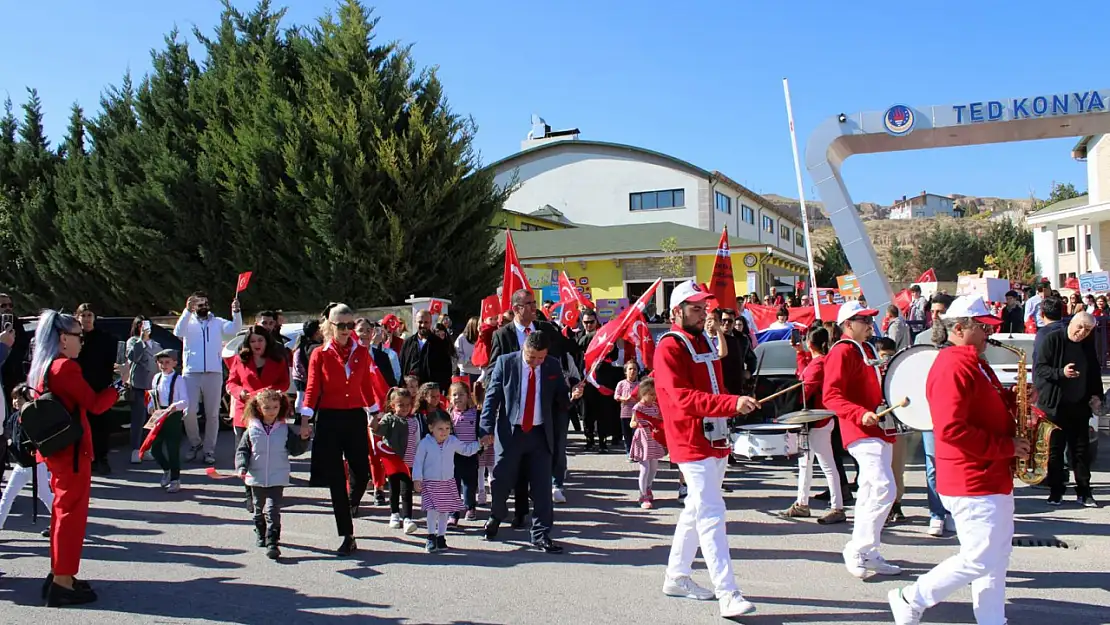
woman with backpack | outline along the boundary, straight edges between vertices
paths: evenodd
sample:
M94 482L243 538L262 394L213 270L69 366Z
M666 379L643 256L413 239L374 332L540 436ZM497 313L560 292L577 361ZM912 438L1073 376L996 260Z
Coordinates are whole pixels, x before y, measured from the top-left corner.
M38 411L27 410L38 402L59 402L81 429L80 440L43 458L51 475L51 483L55 496L51 518L51 571L44 582L42 595L48 607L57 607L90 603L98 598L88 583L74 578L79 570L88 517L93 455L91 435L87 413L102 414L118 401L119 389L114 385L95 393L85 380L77 360L82 348L82 330L80 322L74 316L61 314L53 310L45 310L40 316L34 340L34 348L27 385L35 391L36 401L23 408L23 429L31 430L27 422L36 412L46 413L45 407Z
M52 506L54 497L49 487L50 476L44 463L38 463L33 452L23 443L18 421L21 408L29 399L26 385L21 384L12 390L11 399L13 408L5 423L5 428L11 435L8 447L10 455L16 466L0 496L0 529L2 529L17 495L28 483L35 482L33 497L37 496L49 511ZM49 537L49 529L42 531L42 536Z

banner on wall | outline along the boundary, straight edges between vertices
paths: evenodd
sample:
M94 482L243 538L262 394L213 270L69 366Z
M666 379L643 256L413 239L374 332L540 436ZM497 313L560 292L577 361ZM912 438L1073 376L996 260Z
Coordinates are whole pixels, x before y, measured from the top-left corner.
M857 299L862 295L862 291L860 287L857 279L854 274L849 274L837 277L838 290L843 297L850 299Z
M596 310L600 320L605 321L613 318L618 314L629 308L629 301L626 297L619 299L604 299L596 300Z
M524 271L531 286L535 289L542 289L546 287L554 285L557 287L558 271L545 268L533 268L525 267ZM556 296L555 301L559 301Z
M1110 291L1110 273L1103 271L1086 273L1078 276L1079 289L1081 293L1104 293Z

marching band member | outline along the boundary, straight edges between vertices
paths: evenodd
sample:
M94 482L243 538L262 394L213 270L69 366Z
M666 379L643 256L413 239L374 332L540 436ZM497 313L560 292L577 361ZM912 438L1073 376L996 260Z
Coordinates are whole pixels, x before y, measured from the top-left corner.
M844 339L833 346L826 357L823 397L826 408L836 413L846 449L858 462L858 483L852 539L846 545L843 552L846 567L851 574L861 579L869 574L896 575L901 573L900 567L888 563L879 552L881 532L895 496L892 469L892 444L895 438L886 434L878 425L879 419L875 411L883 401L878 373L874 366L866 361L862 350L872 348L866 342L873 334L873 319L879 311L865 308L857 301L849 301L840 306L837 321Z
M918 624L924 612L970 582L976 622L981 625L1004 624L1005 583L1014 527L1013 475L1011 465L1014 458L1029 456L1029 441L1015 437L1015 423L1011 413L1012 394L1003 390L990 367L982 361L989 327L997 327L1002 321L991 314L981 297L960 296L941 317L953 347L941 350L927 377L926 390L934 427L937 469L937 492L954 519L961 550L905 588L891 590L887 597L897 625Z
M734 577L726 530L726 510L722 487L729 452L727 418L739 413L749 413L759 407L753 398L726 394L724 390L721 363L705 335L706 301L711 295L690 279L677 286L670 297L670 308L675 322L671 330L659 339L653 362L658 401L671 460L677 464L688 485L688 495L677 523L662 590L666 595L701 600L718 599L721 617L733 618L754 612L757 608L743 597ZM692 580L692 564L700 545L715 590L704 589Z

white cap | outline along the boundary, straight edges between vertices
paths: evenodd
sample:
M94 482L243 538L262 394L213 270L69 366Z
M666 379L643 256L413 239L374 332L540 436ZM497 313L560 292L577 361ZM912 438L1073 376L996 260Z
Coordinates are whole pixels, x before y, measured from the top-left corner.
M867 308L860 304L858 300L852 300L846 302L840 306L837 317L837 325L841 324L853 317L860 316L872 317L878 315L878 310Z
M993 325L1000 325L1003 321L992 314L981 295L963 295L954 299L946 311L939 316L943 319L971 318L978 322Z
M676 286L672 292L670 299L670 310L677 308L687 302L702 302L712 297L712 295L693 280L688 280Z

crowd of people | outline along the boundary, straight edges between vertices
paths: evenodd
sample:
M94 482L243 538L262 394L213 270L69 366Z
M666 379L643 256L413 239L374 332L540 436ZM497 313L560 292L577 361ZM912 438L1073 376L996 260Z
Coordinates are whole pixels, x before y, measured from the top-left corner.
M214 316L203 291L191 295L173 331L182 341L181 354L152 342L150 319L135 318L122 367L98 330L92 306L83 303L74 316L44 310L33 337L14 324L0 335L0 350L14 468L0 506L0 523L29 476L49 485L38 493L51 510L51 563L41 596L49 607L95 602L93 587L78 577L93 471L107 472L108 427L98 420L124 394L131 400L131 462L157 461L166 493L180 492L182 461L214 465L221 398L229 395L235 439L234 470L244 483L244 505L254 520L256 544L274 559L280 558L282 493L291 482L291 458L312 450L309 486L328 489L342 556L358 550L355 525L368 491L375 505L389 507L388 525L409 535L421 531L413 506L419 494L429 554L447 549L447 528L476 519L489 494L489 515L481 529L487 540L496 540L502 523L524 528L530 515L532 549L553 555L563 550L553 539L556 504L565 502L568 431L583 431L588 451L621 450L640 467L636 491L640 508L654 508L653 484L664 457L678 470L681 511L661 589L666 595L718 601L721 615L732 618L755 611L735 582L725 529L724 477L731 448L730 419L758 410L753 384L755 339L743 303L726 309L691 280L675 287L669 302L670 330L660 337L651 363L635 344L621 340L590 370L597 383L587 383L585 353L601 326L595 310L583 307L577 327L560 327L544 318L530 290L512 293L510 309L471 319L457 336L427 309L416 312L411 335L397 317L359 318L346 304L331 304L287 349L278 312L263 312L245 329L237 299L227 320ZM917 623L924 610L967 583L973 584L978 622L1000 622L1013 507L1010 461L1028 454L1028 441L1014 436L1011 398L981 361L987 335L1007 322L978 298L938 295L924 303L917 292L909 316L926 309L932 331L918 335L945 349L927 379L934 431L923 433L932 535L957 532L961 553L889 598L897 623ZM904 464L914 437L894 436L878 426L883 362L911 341L902 337L897 307L880 326L877 311L857 299L841 305L837 317L794 336L805 405L834 414L810 425L808 450L799 457L798 497L782 516L811 517L810 500L828 500L821 524L844 523L854 502L853 533L843 553L847 570L858 578L902 572L880 554L882 528L901 520ZM1065 484L1063 449L1069 448L1079 503L1094 507L1081 427L1104 396L1090 336L1094 317L1082 310L1063 326L1064 301L1049 291L1034 306L1042 325L1033 367L1039 407L1062 431L1052 442L1049 504L1061 504ZM31 455L11 429L45 393L60 401L82 433L72 446L44 457ZM700 546L714 587L705 589L693 581L691 564ZM810 496L814 460L826 478L827 491ZM0 294L0 311L12 311L12 298ZM856 478L850 483L844 461L854 461ZM182 429L188 439L182 460Z

